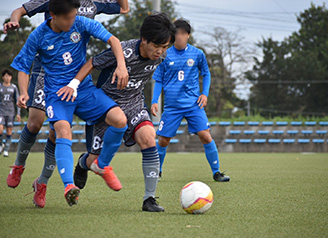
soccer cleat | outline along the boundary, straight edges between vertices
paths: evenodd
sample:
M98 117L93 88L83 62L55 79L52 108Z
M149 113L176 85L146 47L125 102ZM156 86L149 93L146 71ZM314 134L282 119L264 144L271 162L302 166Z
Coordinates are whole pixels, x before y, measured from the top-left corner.
M12 168L7 178L7 183L8 187L15 188L18 186L21 180L21 177L24 171L25 167L23 166L18 166L14 165L9 167Z
M155 198L154 197L150 197L145 200L144 200L142 208L143 211L152 212L163 212L166 210L163 207L159 206Z
M5 144L3 142L0 146L0 154L1 154L5 146Z
M85 187L88 176L88 170L86 170L80 166L79 162L80 158L86 153L83 153L79 158L79 159L75 168L74 175L74 182L76 186L80 189L83 189Z
M230 181L230 177L225 175L225 174L220 172L216 172L213 176L213 179L218 182L228 182Z
M38 183L38 178L33 182L32 187L34 192L33 203L34 203L36 207L43 208L45 206L46 198L46 192L47 186L46 184L42 184Z
M80 191L80 189L76 186L74 184L70 184L66 186L64 195L67 202L69 206L72 206L77 204L78 202L78 198Z
M9 157L9 155L8 151L4 151L3 154L4 157Z
M122 189L122 186L119 180L113 171L112 167L111 166L107 166L103 168L103 169L98 166L98 159L96 159L91 165L90 169L98 175L100 175L105 181L108 186L115 191L118 191Z

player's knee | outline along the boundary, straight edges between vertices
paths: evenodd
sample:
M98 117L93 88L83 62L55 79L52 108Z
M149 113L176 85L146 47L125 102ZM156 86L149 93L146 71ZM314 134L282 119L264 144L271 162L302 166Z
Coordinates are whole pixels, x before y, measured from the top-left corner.
M122 128L126 126L127 122L127 119L123 111L118 107L116 107L112 109L107 113L106 120L105 120L108 125L118 128Z
M199 137L201 141L203 144L207 144L211 142L212 142L213 139L212 138L210 133L209 132L206 132L199 134Z
M32 133L38 133L41 129L43 124L44 123L37 120L29 120L27 124L27 126L28 130Z
M169 145L171 138L159 136L158 143L161 147L167 147Z

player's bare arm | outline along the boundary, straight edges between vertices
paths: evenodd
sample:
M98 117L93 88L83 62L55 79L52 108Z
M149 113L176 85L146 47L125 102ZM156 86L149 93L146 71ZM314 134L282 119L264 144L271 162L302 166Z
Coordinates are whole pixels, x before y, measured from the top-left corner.
M20 91L20 95L18 99L17 105L18 107L27 109L27 108L26 104L29 99L28 93L29 75L24 72L20 71L18 73L18 83Z
M6 34L8 30L14 30L20 27L19 20L20 22L21 17L27 14L26 9L25 11L24 7L19 7L12 12L10 21L8 23L4 24L4 30L3 30L5 34Z
M125 14L129 12L130 9L129 8L128 0L117 0L117 2L120 6L121 8L120 12L121 14Z

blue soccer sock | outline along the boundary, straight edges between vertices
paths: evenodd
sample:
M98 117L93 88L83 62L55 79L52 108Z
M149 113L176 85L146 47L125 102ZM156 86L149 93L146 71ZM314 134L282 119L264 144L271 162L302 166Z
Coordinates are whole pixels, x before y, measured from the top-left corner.
M56 139L56 143L55 154L57 166L60 175L65 187L70 184L74 184L73 181L73 154L71 149L72 143L72 141L68 139L62 138L58 138L60 139Z
M167 149L167 145L166 147L161 147L157 142L156 144L159 156L160 162L160 172L162 172L162 168L166 154Z
M87 165L87 159L89 155L89 153L84 153L79 159L79 163L80 167L86 170L90 170Z
M110 126L109 126L106 131L103 138L103 144L101 152L98 158L98 165L100 168L104 168L104 167L109 165L112 159L119 148L121 144L122 140L124 134L127 129L127 125L123 128L117 128Z
M206 157L211 168L214 175L217 172L219 172L219 157L217 148L214 140L213 139L210 143L206 144L204 144L204 146Z

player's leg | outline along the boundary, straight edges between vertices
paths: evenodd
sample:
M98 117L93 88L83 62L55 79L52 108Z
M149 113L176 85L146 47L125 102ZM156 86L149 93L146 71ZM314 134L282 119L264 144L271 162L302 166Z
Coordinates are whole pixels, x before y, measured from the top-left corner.
M213 180L221 182L226 182L231 179L220 172L219 167L220 166L219 161L219 156L217 146L210 133L210 126L204 109L201 109L197 106L184 114L188 122L188 128L190 133L193 133L198 135L204 147L206 157L209 164L211 168L213 175Z
M74 185L73 178L73 155L71 147L72 145L72 140L71 127L70 122L65 120L61 120L54 123L54 127L57 137L56 141L55 156L58 169L60 175L65 188L65 192L64 195L68 204L71 206L77 204L79 192L79 189Z
M3 150L5 145L4 146L3 139L3 134L5 119L4 117L0 116L0 154L1 154Z
M26 160L33 145L34 145L37 136L42 127L43 123L45 119L45 109L44 78L44 71L41 67L38 55L35 59L32 74L30 78L30 82L28 92L30 98L27 104L28 110L29 112L27 124L22 131L19 140L17 154L15 164L17 166L25 166Z
M4 157L8 157L9 155L9 151L11 143L12 132L13 128L13 120L14 122L13 118L12 121L8 121L10 120L10 117L8 117L7 125L6 130L6 138L4 151L3 153Z
M15 162L7 178L7 186L14 188L18 186L25 168L25 163L30 151L36 140L36 138L43 124L45 117L45 104L44 97L45 95L43 90L44 86L44 74L37 57L34 62L33 70L29 85L28 92L30 98L27 105L29 112L28 120L20 135Z
M144 177L145 185L145 192L143 204L142 209L143 211L154 212L160 212L164 211L164 208L158 205L155 198L155 194L157 186L159 171L159 157L158 152L156 147L155 136L155 131L153 126L150 121L144 121L137 126L134 131L134 138L137 143L141 149L142 157L142 165Z
M74 174L74 181L75 185L82 189L85 187L87 180L89 167L86 165L86 161L90 154L92 149L93 135L94 125L91 126L87 125L85 126L86 140L86 144L87 152L81 154L75 167ZM91 161L90 166L91 164L96 158ZM82 166L81 163L85 163Z
M90 169L94 172L102 177L110 188L117 190L121 190L121 185L119 181L109 165L113 157L119 148L121 144L123 136L127 128L126 124L127 122L124 112L118 107L116 103L105 94L102 90L95 87L89 87L87 92L79 92L80 101L75 112L77 116L86 121L98 122L104 121L107 126L102 139L103 140L101 152L98 158L91 164ZM115 181L109 181L113 179Z
M44 151L44 165L41 173L39 177L35 179L32 186L33 188L34 193L33 202L36 206L42 208L45 206L46 200L46 196L47 184L54 171L56 167L55 150L55 140L56 142L55 131L52 129L49 130L49 135Z
M178 129L183 118L183 113L174 111L164 111L162 115L158 130L157 129L158 140L157 147L159 155L160 161L160 175L159 173L160 179L162 176L162 168L166 154L167 146L169 145L171 138L175 136Z
M20 182L22 174L25 168L25 163L30 151L30 150L35 142L38 133L42 126L45 116L45 112L34 108L29 108L29 116L27 124L22 131L19 140L17 153L15 162L7 178L7 186L14 188L18 186Z

